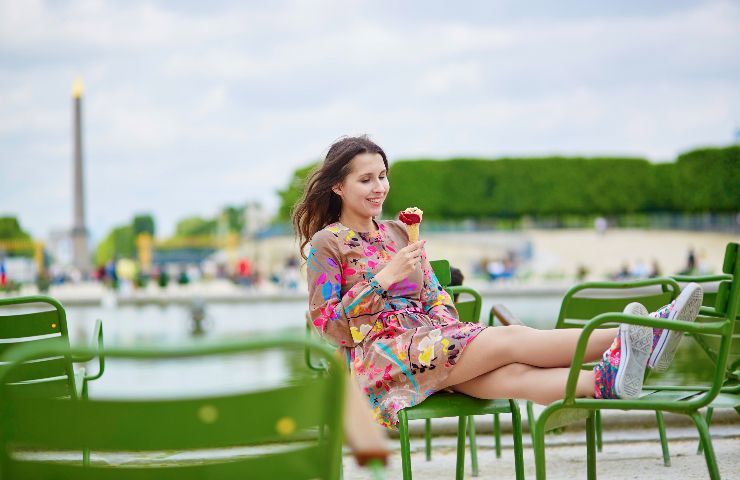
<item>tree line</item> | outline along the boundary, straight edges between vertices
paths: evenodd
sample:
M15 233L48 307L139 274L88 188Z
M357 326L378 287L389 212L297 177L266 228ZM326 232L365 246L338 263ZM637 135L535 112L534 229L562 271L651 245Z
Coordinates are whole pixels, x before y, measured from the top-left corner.
M548 217L562 215L611 215L660 212L702 213L740 212L740 145L721 148L702 148L682 154L672 163L653 163L643 158L600 157L594 158L553 156L533 158L484 158L420 159L399 160L391 164L389 175L392 187L384 207L384 211L393 212L414 205L424 209L426 219L439 220L536 217ZM286 189L279 191L282 201L278 217L288 221L291 207L300 198L305 180L316 163L295 171Z

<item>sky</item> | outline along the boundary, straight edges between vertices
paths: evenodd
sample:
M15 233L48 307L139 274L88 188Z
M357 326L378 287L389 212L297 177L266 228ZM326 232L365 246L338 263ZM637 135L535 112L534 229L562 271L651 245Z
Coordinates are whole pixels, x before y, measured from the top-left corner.
M86 219L93 241L100 240L112 227L129 222L136 213L153 213L160 235L171 235L178 220L191 215L213 216L225 205L257 201L274 211L279 201L276 191L286 185L294 169L321 158L333 141L346 134L369 134L394 160L411 157L573 155L630 155L666 162L692 148L733 143L740 117L740 1L473 1L465 2L431 1L276 0L268 1L0 1L0 214L19 216L22 226L38 238L72 225L72 172L71 91L75 77L83 80Z

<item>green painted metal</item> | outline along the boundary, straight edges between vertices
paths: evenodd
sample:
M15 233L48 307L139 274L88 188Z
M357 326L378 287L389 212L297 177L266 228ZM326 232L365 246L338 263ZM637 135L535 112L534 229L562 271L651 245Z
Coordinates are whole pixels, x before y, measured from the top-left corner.
M426 461L431 461L432 457L432 445L431 422L431 418L427 418L425 421L425 451Z
M475 432L475 424L473 415L467 417L468 426L468 430L470 439L471 461L471 472L472 476L477 477L479 473L478 463L477 448L477 444Z
M458 416L458 428L456 464L456 480L463 480L464 478L465 443L466 439L466 426L468 417L462 416Z
M715 456L706 421L699 413L699 409L706 407L719 395L724 384L734 329L740 303L740 283L736 280L740 271L737 243L729 243L723 272L733 275L733 280L729 282L726 299L723 305L724 314L718 314L717 309L701 308L699 321L691 323L614 313L599 314L585 325L577 343L565 390L564 399L556 401L545 407L536 422L534 446L537 480L546 479L546 467L544 434L549 418L557 412L567 408L585 409L590 411L611 409L620 410L653 410L685 414L691 417L698 429L710 478L715 480L720 478ZM588 340L594 330L610 323L623 323L675 330L698 335L711 335L719 338L716 368L708 379L711 383L708 388L696 389L685 387L681 390L669 390L653 385L646 387L649 391L639 398L633 400L576 398L575 391ZM732 258L733 262L728 262L727 258Z
M638 302L644 305L650 310L655 310L672 301L680 292L680 286L675 280L667 278L655 278L645 280L625 282L587 282L576 285L568 290L563 298L555 328L583 328L594 316L608 312L621 312L629 303ZM587 412L570 411L557 413L547 423L546 431L562 427L582 418L586 418ZM603 448L603 432L600 412L597 411L595 419L596 443L597 452L601 452ZM534 428L535 421L532 405L528 401L527 408L530 433ZM661 439L666 439L666 434L659 421L658 425ZM593 367L593 363L583 363L581 369L590 371ZM664 440L661 444L664 456L669 447ZM601 328L615 327L617 323L606 323Z
M500 426L500 418L498 413L493 413L493 426L494 438L495 446L496 458L501 458L501 449Z
M586 421L587 453L587 480L596 480L596 438L595 415L594 411L590 413Z
M602 424L601 412L596 410L595 415L596 442L597 452L602 452L603 447Z
M471 459L474 475L476 475L477 465L476 442L474 428L467 429L468 419L474 415L506 413L512 413L516 476L518 480L524 478L523 455L521 436L521 420L518 403L512 399L487 400L474 398L460 393L438 392L416 405L399 411L399 428L401 447L403 479L408 480L412 478L410 459L410 442L408 430L408 420L448 417L458 417L458 438L456 470L457 478L463 478L464 468L465 436L469 431L471 446ZM455 304L461 321L479 321L482 301L479 293L473 289L465 286L448 286L451 279L449 262L445 260L436 260L430 262L440 284L452 295L456 294L470 296L472 300L459 299ZM426 429L430 428L430 422L426 422ZM430 436L429 429L425 435Z
M202 342L181 346L162 346L155 348L106 349L106 357L148 361L235 355L250 352L257 354L270 350L287 350L299 352L308 347L331 368L323 375L292 378L289 384L267 390L194 397L155 399L136 399L42 398L28 395L24 390L3 390L0 405L0 466L3 478L72 479L154 479L319 478L338 479L341 460L341 430L345 374L332 350L317 341L282 336L213 342ZM98 463L41 461L18 455L17 445L36 450L76 451L84 447L97 451L148 451L203 449L263 445L275 441L286 448L262 449L255 455L188 463L166 463L136 464L115 467ZM86 347L71 347L61 337L56 344L23 345L9 352L6 358L11 364L0 372L0 386L6 386L14 370L33 359L57 356L81 358L97 354L97 350ZM325 435L316 435L319 425L325 425Z
M736 315L724 382L717 397L708 405L705 420L708 429L711 422L712 411L716 408L732 408L737 410L740 405L740 319ZM702 312L705 316L703 320L720 317L727 311L733 276L728 272L718 275L696 276L672 276L677 281L683 283L693 282L701 284L705 287ZM720 341L716 336L697 334L688 334L687 336L697 343L712 362L716 365L719 359L719 351ZM731 243L726 249L723 265L724 270L728 264L728 259L737 258L736 252L732 251ZM697 453L702 453L703 449L701 441L697 449ZM709 295L705 292L709 289L715 290Z
M662 450L664 465L667 467L671 466L670 454L669 452L665 424L662 412L660 410L656 410L656 419L658 426Z
M60 345L69 346L69 335L64 307L56 299L46 296L26 296L0 299L0 337L3 341L0 345L0 358L5 357L9 351L21 345L25 346L33 344L40 348ZM96 320L90 355L78 357L47 358L23 365L13 371L12 376L6 381L19 384L14 387L21 388L40 396L74 396L81 397L87 394L87 383L101 377L105 368L105 358L103 354L103 330L101 320ZM98 371L94 374L87 374L83 368L75 369L73 363L88 362L98 358Z

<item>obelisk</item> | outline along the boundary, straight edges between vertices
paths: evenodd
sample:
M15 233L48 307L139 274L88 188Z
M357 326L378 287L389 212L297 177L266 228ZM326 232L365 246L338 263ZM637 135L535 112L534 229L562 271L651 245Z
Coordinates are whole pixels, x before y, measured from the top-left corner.
M74 202L74 221L71 233L73 252L73 265L81 274L83 278L88 278L90 274L90 255L88 247L88 233L85 224L84 179L83 172L82 131L82 102L83 86L81 80L76 79L73 86L73 127L74 159L73 174Z

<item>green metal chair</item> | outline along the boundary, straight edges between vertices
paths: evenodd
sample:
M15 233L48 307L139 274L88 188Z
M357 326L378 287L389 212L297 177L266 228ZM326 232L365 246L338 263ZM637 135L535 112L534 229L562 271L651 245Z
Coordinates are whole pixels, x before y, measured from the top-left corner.
M716 408L732 408L740 415L740 318L736 317L727 367L724 382L717 397L707 406L705 420L709 427L713 413ZM701 284L704 290L703 306L710 308L716 304L722 282L732 280L732 275L726 274L722 275L688 276L673 276L672 278L681 284L692 282ZM717 339L697 334L686 334L698 344L714 365L716 365L719 353ZM698 454L703 451L701 441L697 449Z
M292 351L299 355L306 344L331 367L327 375L295 377L280 386L249 392L239 391L194 397L143 399L101 399L40 397L15 381L19 372L25 372L34 359L91 355L96 352L88 348L70 348L60 339L37 345L25 345L8 352L9 366L0 370L0 468L3 478L32 479L177 479L310 478L337 479L341 462L341 425L345 376L332 351L320 343L298 338L273 337L143 349L106 349L107 358L148 361L237 355L251 352L257 355L275 349ZM86 448L99 452L152 452L230 448L228 447L257 447L249 454L191 462L171 462L131 463L115 466L101 462L55 461L29 456L28 452L74 452ZM316 428L325 425L324 435L318 435Z
M680 287L674 280L663 278L629 282L588 282L577 285L569 289L563 299L555 328L582 328L590 319L599 314L610 312L621 312L629 303L638 302L644 305L651 311L671 302L680 292ZM656 409L656 419L660 436L663 457L665 466L670 466L670 459L664 421L662 413ZM531 438L534 445L535 416L532 402L527 400L527 415ZM596 410L595 414L597 450L602 451L602 428L600 411ZM585 370L593 370L594 363L586 363L580 367ZM615 324L605 324L600 328L608 328L616 326Z
M724 280L719 288L714 308L702 307L696 322L681 322L615 313L606 313L598 315L585 324L577 345L565 390L564 399L552 403L543 410L536 422L534 432L534 445L537 480L546 479L545 446L545 432L586 417L587 455L587 478L596 479L596 429L595 412L604 409L627 410L651 410L686 414L691 417L698 429L710 477L714 480L720 477L707 424L699 409L706 407L719 395L724 384L738 308L740 303L740 285L737 280L740 269L737 243L730 243L727 247L723 269L724 273L733 275L733 280ZM670 329L694 334L706 339L712 338L717 344L716 368L711 374L711 386L665 385L651 385L644 387L640 397L635 400L576 398L575 391L588 340L594 329L616 323L623 323Z
M0 345L0 359L4 358L6 352L18 345L34 344L42 346L49 343L56 345L60 341L69 347L69 336L65 311L61 303L53 298L45 296L28 296L12 298L0 299L0 337L3 341ZM69 396L75 398L86 398L88 391L88 382L98 379L103 375L105 368L105 359L103 353L103 330L101 321L97 319L91 344L94 351L87 356L78 356L70 359L64 358L47 359L30 365L16 372L17 381L31 381L39 391L46 391L51 396ZM88 374L83 367L73 368L73 363L88 362L98 357L98 371L94 374Z
M426 419L426 434L427 455L430 455L431 435L428 422L433 418L458 417L458 429L456 471L456 479L460 480L464 477L465 446L467 425L472 423L472 415L510 413L512 417L516 478L519 480L524 478L523 454L520 413L517 401L513 399L503 399L487 400L474 398L460 393L438 392L413 407L405 408L399 412L399 428L401 447L403 479L408 480L412 478L411 467L409 430L408 424L410 420ZM447 287L450 282L450 272L449 263L445 260L430 262L441 285L447 288L450 293L467 293L473 296L472 304L460 302L455 304L460 307L461 319L465 319L467 315L473 315L476 320L480 315L480 295L474 290L467 287ZM477 458L474 456L473 475L477 475ZM475 450L475 437L471 436L471 450Z

